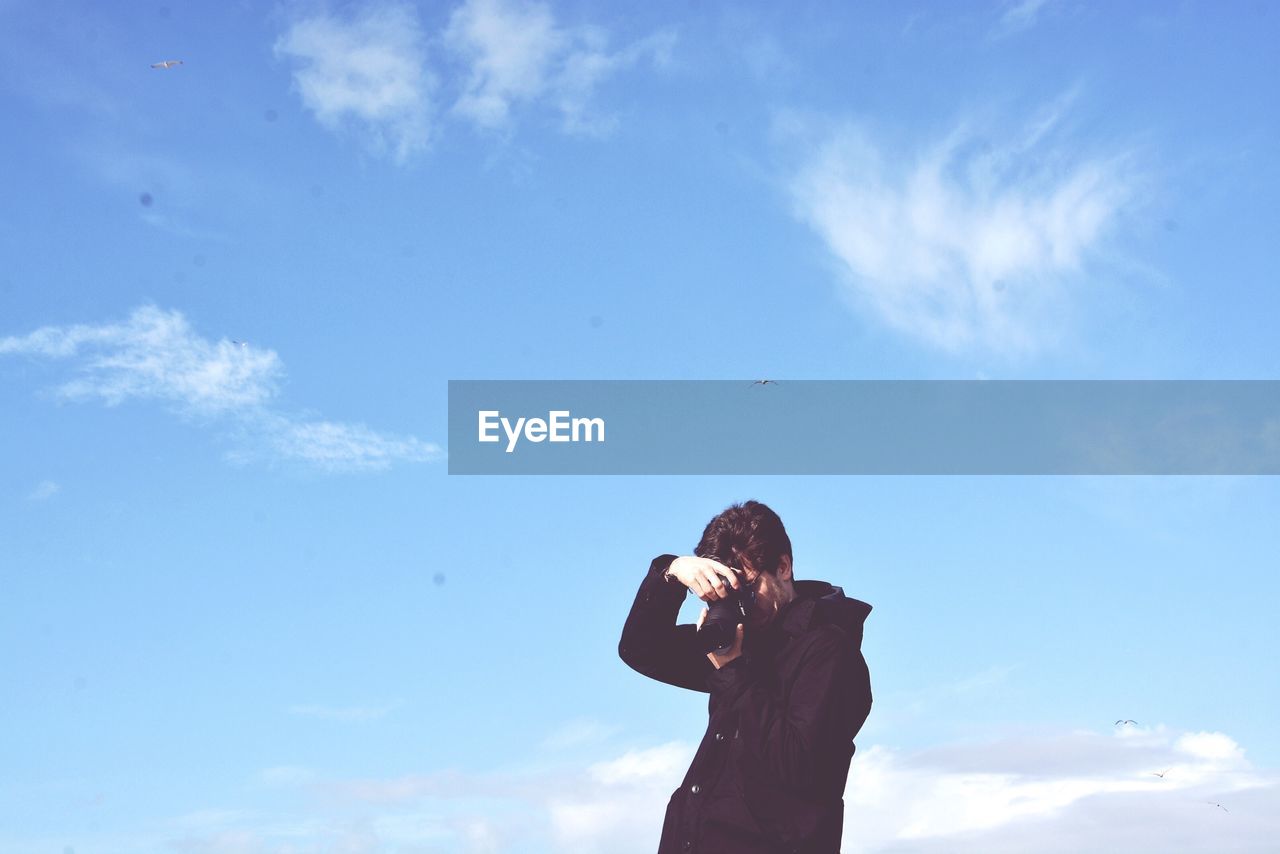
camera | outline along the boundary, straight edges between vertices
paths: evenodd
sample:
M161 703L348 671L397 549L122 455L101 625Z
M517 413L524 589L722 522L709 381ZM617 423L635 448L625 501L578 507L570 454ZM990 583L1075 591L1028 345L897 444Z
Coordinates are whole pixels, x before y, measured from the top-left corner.
M709 603L707 615L697 634L703 652L725 652L733 646L736 638L736 627L739 623L746 624L748 612L755 600L755 589L745 590L740 589L729 589L729 595L725 598ZM742 573L735 569L735 573L741 580Z

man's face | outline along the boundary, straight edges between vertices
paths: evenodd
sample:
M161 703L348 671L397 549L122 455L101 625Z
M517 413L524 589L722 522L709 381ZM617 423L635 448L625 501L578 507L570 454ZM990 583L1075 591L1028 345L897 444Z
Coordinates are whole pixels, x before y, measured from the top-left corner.
M757 571L743 560L743 592L754 587L756 596L748 614L748 625L759 627L769 624L776 616L781 607L789 602L794 595L791 583L791 570L790 559L784 555L776 575Z

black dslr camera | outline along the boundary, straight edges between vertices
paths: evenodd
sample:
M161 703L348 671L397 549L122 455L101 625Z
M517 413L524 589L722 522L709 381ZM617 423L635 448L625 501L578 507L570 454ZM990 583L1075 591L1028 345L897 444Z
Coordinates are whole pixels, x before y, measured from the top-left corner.
M755 600L755 591L753 587L747 590L730 588L728 597L708 603L708 613L697 634L703 652L725 652L733 646L736 638L736 626L740 623L746 625L748 612ZM741 582L743 573L739 570L733 569ZM723 564L714 554L706 556Z

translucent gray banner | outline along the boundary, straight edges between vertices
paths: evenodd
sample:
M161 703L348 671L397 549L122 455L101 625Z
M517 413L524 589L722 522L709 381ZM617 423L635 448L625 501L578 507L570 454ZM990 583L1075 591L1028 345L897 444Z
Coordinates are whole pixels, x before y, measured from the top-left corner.
M449 474L783 474L1256 475L1280 473L1280 381L449 381Z

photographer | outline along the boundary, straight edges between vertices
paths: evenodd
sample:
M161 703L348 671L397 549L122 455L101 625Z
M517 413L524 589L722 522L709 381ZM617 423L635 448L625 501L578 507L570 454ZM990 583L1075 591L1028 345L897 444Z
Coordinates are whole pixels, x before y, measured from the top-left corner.
M869 714L872 701L867 667L860 650L863 623L871 607L825 582L793 580L791 544L779 517L763 503L750 501L727 508L707 525L693 556L662 555L652 562L625 623L619 647L620 657L634 670L661 682L709 693L709 723L682 785L673 793L667 809L658 852L826 854L839 851L843 817L843 793L854 748L853 739ZM675 623L687 589L708 603L696 625Z

